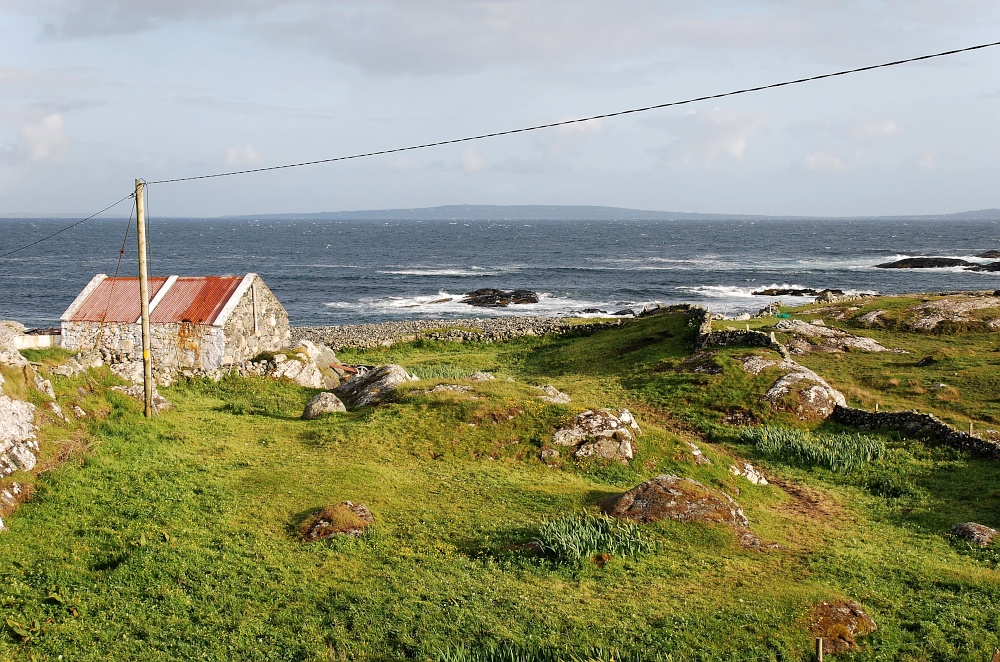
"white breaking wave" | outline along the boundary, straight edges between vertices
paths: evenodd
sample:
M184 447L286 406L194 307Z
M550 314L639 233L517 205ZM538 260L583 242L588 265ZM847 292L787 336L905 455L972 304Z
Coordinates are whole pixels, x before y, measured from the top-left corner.
M556 296L550 293L539 293L539 302L534 304L513 304L501 308L479 307L460 302L465 294L453 294L443 290L433 295L372 297L351 301L336 301L325 303L326 307L347 311L355 310L366 315L374 313L393 316L408 315L449 318L456 317L515 316L522 315L548 317L607 317L625 309L640 311L642 304L623 302L602 302Z

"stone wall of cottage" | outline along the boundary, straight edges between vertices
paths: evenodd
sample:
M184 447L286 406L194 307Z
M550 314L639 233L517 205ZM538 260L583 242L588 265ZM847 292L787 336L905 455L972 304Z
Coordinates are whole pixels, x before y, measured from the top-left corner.
M291 341L291 331L287 312L260 277L255 277L250 288L241 298L224 326L226 342L222 364L242 363L252 359L262 352L273 352L289 346ZM256 317L256 328L254 323Z

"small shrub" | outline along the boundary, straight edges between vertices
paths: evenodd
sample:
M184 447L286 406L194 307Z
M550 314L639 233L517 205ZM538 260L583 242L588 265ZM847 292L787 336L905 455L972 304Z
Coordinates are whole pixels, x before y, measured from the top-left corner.
M655 545L645 539L638 525L632 522L586 513L575 515L569 515L546 521L538 527L538 536L535 540L542 553L562 563L573 563L604 554L615 556L634 556L651 551Z
M885 443L879 439L856 433L840 433L824 435L816 435L802 430L772 426L742 428L738 438L745 443L753 443L762 455L801 466L821 466L836 472L850 472L883 459L885 455Z

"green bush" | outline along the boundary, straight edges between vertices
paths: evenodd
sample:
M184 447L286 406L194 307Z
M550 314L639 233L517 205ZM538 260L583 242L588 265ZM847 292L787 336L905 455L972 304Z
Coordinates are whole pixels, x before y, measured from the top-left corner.
M850 472L881 460L885 455L885 445L882 440L857 433L841 433L818 435L802 430L774 426L744 427L739 434L739 439L745 443L752 443L761 454L767 457L802 466L819 466L841 473Z
M645 539L638 525L632 522L586 513L570 515L548 520L538 527L538 536L534 542L538 544L542 553L562 563L571 563L606 553L615 556L633 556L653 550L653 544Z

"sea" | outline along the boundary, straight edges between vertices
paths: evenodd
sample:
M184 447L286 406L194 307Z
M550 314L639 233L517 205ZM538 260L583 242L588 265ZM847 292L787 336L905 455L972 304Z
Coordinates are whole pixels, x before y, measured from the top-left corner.
M662 304L693 303L727 315L755 312L774 300L803 303L812 299L756 295L755 291L770 288L839 289L849 293L897 293L1000 289L1000 273L969 272L959 268L908 270L877 269L876 264L914 256L946 256L987 263L976 254L1000 248L1000 221L921 218L864 219L568 220L326 220L272 217L231 219L153 218L148 223L150 275L228 275L258 272L287 309L293 326L340 325L415 319L446 319L511 315L600 317ZM135 229L127 219L96 218L0 260L0 319L13 319L35 328L58 326L60 316L95 274L137 275ZM0 256L72 224L66 219L0 219ZM529 289L541 295L538 303L498 308L475 308L461 302L463 294L480 288Z

